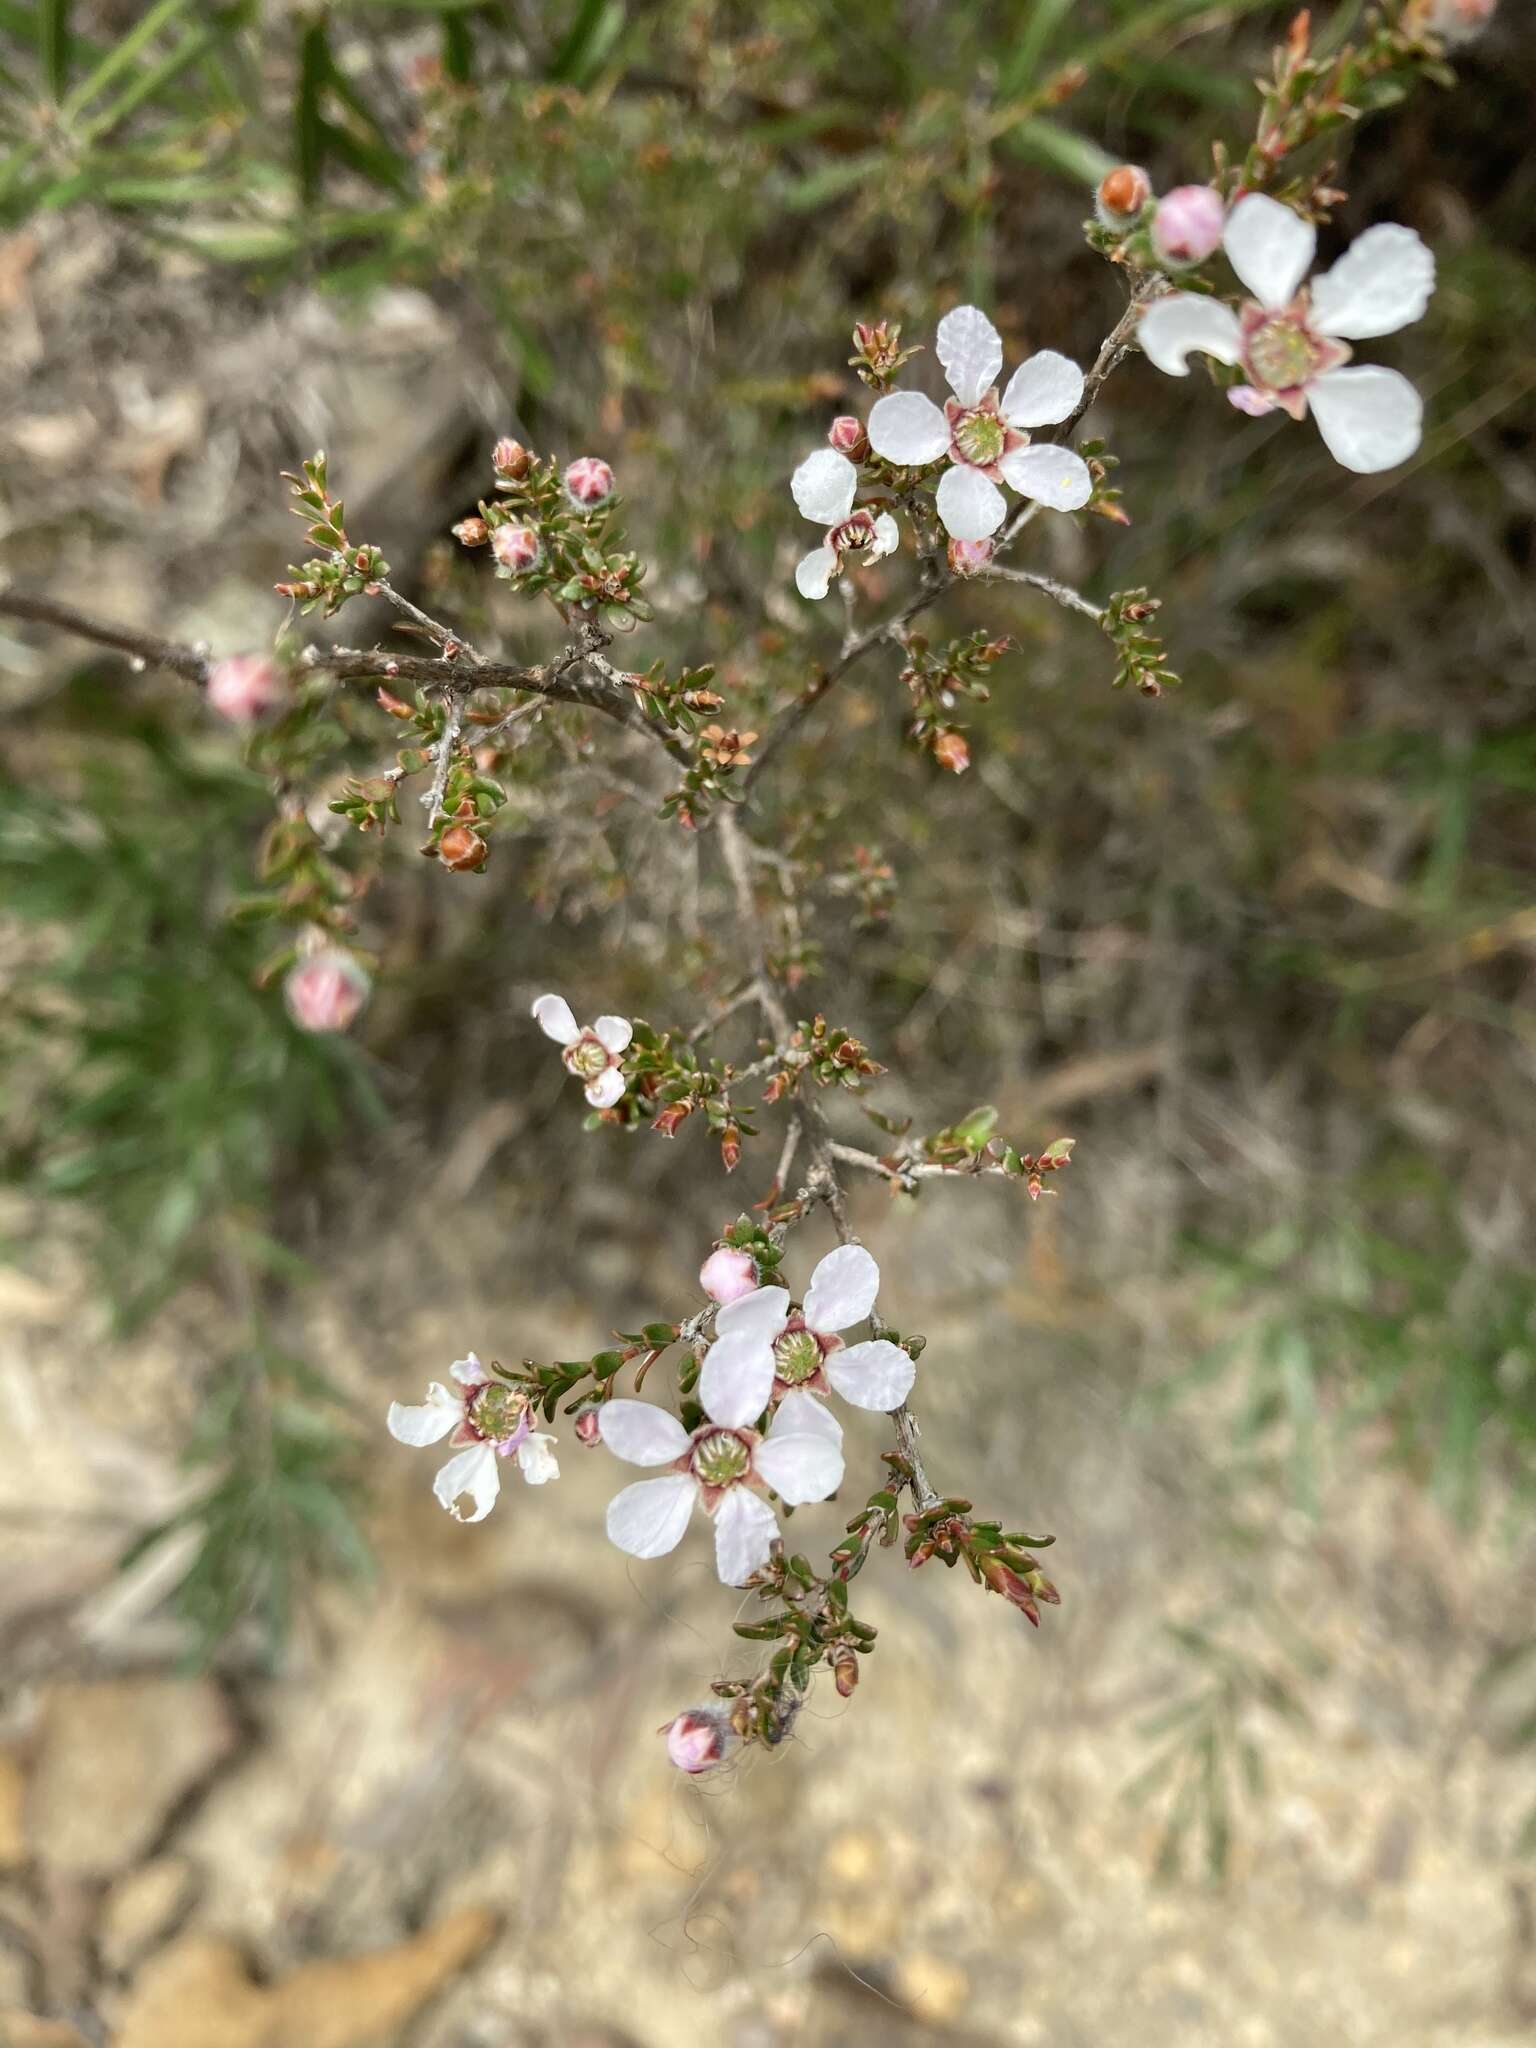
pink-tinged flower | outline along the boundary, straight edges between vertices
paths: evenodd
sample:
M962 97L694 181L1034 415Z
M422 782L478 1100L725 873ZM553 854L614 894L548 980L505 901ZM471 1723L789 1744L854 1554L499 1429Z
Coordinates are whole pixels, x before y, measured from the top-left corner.
M1196 349L1243 368L1247 381L1227 393L1233 405L1254 416L1279 408L1300 421L1310 408L1327 448L1341 466L1364 475L1391 468L1411 457L1421 439L1423 401L1400 373L1376 365L1349 367L1349 341L1391 334L1421 317L1435 285L1435 259L1414 231L1387 223L1367 229L1332 268L1301 288L1315 249L1315 229L1287 207L1257 193L1241 200L1228 218L1222 244L1235 272L1254 295L1238 312L1212 298L1177 292L1155 301L1142 316L1137 338L1152 363L1170 375L1188 375L1188 354Z
M915 1378L915 1363L906 1351L884 1338L845 1347L840 1333L868 1318L880 1287L878 1264L864 1247L849 1245L832 1250L815 1267L803 1306L795 1311L788 1290L781 1286L762 1287L717 1312L715 1342L707 1354L699 1382L700 1397L712 1414L717 1405L755 1417L773 1402L835 1392L854 1406L887 1413L905 1401ZM840 1438L840 1426L818 1403L812 1402Z
M691 1775L708 1771L723 1762L740 1746L741 1738L734 1727L729 1710L717 1704L704 1704L684 1710L660 1731L665 1735L668 1757L673 1765Z
M515 480L520 479L527 474L532 462L532 457L524 446L511 437L501 437L496 443L492 452L493 466L499 475Z
M618 1548L639 1559L668 1555L680 1542L696 1505L714 1520L717 1573L724 1584L742 1585L767 1561L779 1531L776 1515L763 1495L771 1489L792 1506L829 1498L842 1481L844 1466L840 1429L821 1405L803 1393L785 1397L765 1435L752 1428L761 1408L700 1384L700 1396L708 1419L690 1435L672 1414L645 1402L619 1398L605 1403L600 1414L603 1441L617 1456L635 1465L670 1467L665 1476L638 1482L622 1490L608 1506L606 1533Z
M1008 507L998 483L1005 482L1024 496L1055 509L1075 510L1089 502L1093 484L1086 463L1072 450L1048 444L1031 444L1029 429L1067 420L1082 400L1083 376L1077 366L1055 351L1039 351L1016 370L999 400L995 382L1002 369L1002 343L990 320L972 305L947 313L937 330L937 353L954 395L942 410L920 392L900 391L881 398L872 409L867 430L874 453L904 467L923 467L947 458L950 465L937 487L937 511L949 535L960 540L984 540L1002 525Z
M626 1090L621 1067L621 1056L630 1043L634 1032L628 1020L612 1015L600 1015L589 1029L578 1025L568 1004L556 994L545 994L532 1004L532 1014L546 1035L562 1047L562 1057L567 1069L584 1083L586 1098L592 1106L603 1110L617 1103Z
M1149 231L1155 252L1165 265L1179 267L1197 264L1210 257L1221 246L1227 211L1219 194L1208 185L1186 185L1171 189L1159 202Z
M214 664L209 673L206 687L207 701L214 710L234 724L252 725L286 707L291 695L288 677L275 661L265 655L247 654L228 657Z
M757 1267L748 1253L732 1247L722 1245L706 1259L700 1270L699 1279L704 1292L718 1304L727 1305L742 1299L758 1289Z
M828 442L832 448L854 462L862 461L870 451L864 423L855 416L846 415L835 418L828 432Z
M343 1032L352 1024L368 997L371 986L369 976L353 956L341 948L325 946L297 962L284 981L285 1002L295 1023L308 1032L323 1033Z
M538 534L534 528L521 524L504 524L496 528L491 540L492 552L499 565L515 573L523 573L537 566L543 555L542 545Z
M596 1405L589 1405L579 1410L574 1418L573 1430L578 1442L585 1447L594 1447L601 1441L600 1408Z
M440 1468L434 1480L434 1495L456 1519L476 1523L490 1513L500 1489L499 1461L513 1456L526 1483L537 1486L559 1477L559 1467L551 1449L556 1437L533 1429L533 1408L527 1395L490 1375L473 1352L452 1365L449 1372L461 1391L453 1393L439 1383L430 1383L424 1405L389 1404L387 1427L396 1440L413 1447L427 1447L445 1439L459 1452ZM458 1501L467 1494L474 1507L469 1515L462 1514Z
M1125 164L1110 171L1096 188L1095 211L1100 222L1107 227L1123 228L1141 212L1152 194L1151 180L1143 167Z
M606 461L593 457L583 457L575 460L567 467L564 477L565 490L574 503L584 509L591 509L603 503L612 495L615 487L614 473Z
M1408 24L1415 33L1433 33L1452 47L1475 40L1486 29L1496 11L1498 0L1415 0L1409 11Z
M790 481L795 504L804 516L827 529L824 544L802 558L795 571L796 588L808 599L824 598L845 554L862 552L867 563L896 551L900 537L897 522L889 512L876 513L871 507L852 508L859 481L857 466L832 447L816 450L799 465Z
M951 571L957 575L966 576L978 573L988 565L994 555L994 546L991 540L965 541L951 538L947 546L947 560Z

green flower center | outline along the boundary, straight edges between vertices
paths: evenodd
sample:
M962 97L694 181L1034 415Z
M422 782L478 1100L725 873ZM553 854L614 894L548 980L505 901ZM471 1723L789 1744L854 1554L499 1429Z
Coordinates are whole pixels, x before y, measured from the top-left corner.
M1305 384L1318 359L1316 343L1305 327L1296 319L1280 316L1265 321L1247 340L1248 367L1255 382L1274 390L1286 390Z
M586 1081L594 1080L606 1071L611 1061L611 1055L593 1033L584 1034L564 1051L564 1060L571 1072Z
M507 1386L493 1382L482 1387L474 1396L469 1409L469 1417L474 1426L483 1436L494 1441L501 1441L515 1432L527 1405L525 1397Z
M811 1331L803 1328L784 1332L775 1343L773 1349L776 1376L782 1382L792 1386L803 1384L814 1376L822 1364L822 1349Z
M955 445L967 462L983 468L997 461L1005 450L1006 428L1001 418L991 409L979 408L962 415L953 428L952 437Z
M705 1485L719 1487L740 1479L746 1474L750 1461L748 1447L735 1433L719 1431L706 1436L695 1446L691 1461L694 1474Z

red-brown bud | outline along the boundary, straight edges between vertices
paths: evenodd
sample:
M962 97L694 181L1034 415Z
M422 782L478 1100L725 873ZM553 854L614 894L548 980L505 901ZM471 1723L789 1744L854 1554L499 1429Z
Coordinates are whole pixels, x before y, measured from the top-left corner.
M454 536L466 547L477 547L485 544L489 538L489 527L483 518L476 516L470 516L456 523L451 529Z
M483 837L469 825L455 824L445 829L437 844L437 854L445 866L454 871L477 871L483 868L488 857L489 847Z
M492 452L493 467L500 476L518 481L525 476L531 466L532 458L528 450L513 438L503 437L497 441Z
M721 1135L721 1150L722 1164L727 1172L734 1171L740 1160L742 1150L739 1129L732 1124L725 1127Z
M1097 188L1095 209L1101 222L1107 226L1122 228L1138 215L1151 197L1152 189L1150 178L1145 170L1138 166L1126 164L1119 166L1106 175Z
M1039 1627L1039 1613L1033 1594L1024 1580L993 1553L979 1560L982 1575L990 1590L1005 1598L1018 1608L1035 1627Z
M672 1138L691 1112L691 1105L684 1103L669 1105L659 1111L653 1120L652 1127L657 1133Z
M574 1419L574 1435L583 1446L592 1447L601 1442L600 1423L600 1409L596 1406L589 1406L579 1410Z
M966 740L959 731L952 729L937 736L934 740L932 750L935 760L944 768L955 774L963 773L970 766L970 755Z
M831 1662L837 1691L842 1698L849 1698L855 1690L859 1679L858 1660L855 1652L848 1645L841 1645L832 1653Z

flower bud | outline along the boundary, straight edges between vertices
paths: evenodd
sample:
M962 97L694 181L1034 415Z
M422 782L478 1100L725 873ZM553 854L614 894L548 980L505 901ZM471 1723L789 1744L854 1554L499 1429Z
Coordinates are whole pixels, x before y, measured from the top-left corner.
M947 554L948 564L952 573L963 576L977 573L989 563L995 550L991 539L963 540L953 538L948 543Z
M593 1447L601 1441L600 1424L600 1409L593 1404L580 1410L574 1418L574 1432L578 1442L587 1447Z
M1173 188L1159 201L1151 226L1151 238L1156 254L1163 263L1180 268L1205 261L1220 246L1225 222L1225 209L1219 195L1210 186L1188 185Z
M353 1022L367 998L370 987L369 977L352 955L341 948L326 946L297 963L285 978L284 991L286 1003L294 1022L307 1032L324 1033L344 1031Z
M1103 225L1113 228L1124 227L1139 214L1151 196L1152 186L1147 172L1139 166L1126 164L1119 166L1106 175L1097 188L1095 206L1097 217Z
M505 524L497 527L491 540L492 552L499 565L515 573L525 572L536 566L542 558L543 551L538 532L530 526L519 524Z
M509 437L503 437L495 444L492 454L493 466L499 476L515 480L519 480L527 474L533 460L528 450L517 441Z
M685 1102L670 1105L659 1111L652 1121L652 1130L671 1139L691 1112L691 1105Z
M472 827L463 823L451 825L445 829L437 843L436 852L445 866L453 871L477 871L483 868L488 858L489 849L486 840Z
M611 467L599 458L589 456L576 459L567 467L564 478L565 488L573 503L584 508L593 508L603 503L614 492L615 480Z
M284 708L290 698L290 687L285 673L272 658L254 653L225 658L212 666L206 686L209 705L222 716L234 724L252 725Z
M851 1647L845 1644L839 1646L832 1655L831 1662L837 1691L842 1698L851 1697L858 1683L859 1673L857 1656Z
M477 516L470 516L456 523L451 530L455 538L465 547L474 547L484 545L490 536L490 531L485 520Z
M665 1735L669 1760L678 1768L692 1775L708 1771L727 1759L740 1745L741 1738L733 1727L730 1714L721 1706L700 1704L681 1713L660 1731Z
M981 1561L982 1575L990 1590L1001 1595L1018 1608L1035 1627L1040 1627L1038 1607L1028 1584L996 1555L991 1553Z
M1414 0L1408 11L1407 26L1417 35L1434 34L1451 46L1464 44L1477 38L1488 25L1496 10L1498 0Z
M862 462L871 450L864 424L854 416L844 415L834 419L828 433L828 440L831 447L853 462Z
M970 766L970 756L968 746L963 734L953 728L935 738L932 749L935 760L948 771L957 774L963 773Z
M757 1267L748 1253L732 1247L722 1245L707 1258L700 1270L699 1279L704 1292L718 1304L724 1306L742 1298L758 1289Z
M739 1128L733 1123L725 1127L721 1134L721 1150L722 1164L726 1172L733 1172L739 1163L742 1151Z

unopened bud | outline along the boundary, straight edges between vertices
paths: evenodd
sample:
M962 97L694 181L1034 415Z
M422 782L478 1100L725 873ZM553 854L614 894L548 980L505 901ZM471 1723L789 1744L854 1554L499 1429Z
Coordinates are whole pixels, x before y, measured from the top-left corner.
M1414 0L1408 11L1407 25L1416 35L1433 34L1453 47L1474 40L1486 29L1496 10L1498 0Z
M352 955L340 948L325 946L298 962L285 978L284 993L287 1007L295 1023L308 1032L325 1033L345 1031L353 1022L367 998L371 984L366 973Z
M652 1127L657 1133L671 1138L691 1112L691 1105L683 1103L667 1106L657 1113L652 1122Z
M477 547L485 544L489 537L489 529L485 520L477 516L470 516L456 523L451 530L455 538L465 547Z
M1035 1627L1039 1627L1039 1613L1034 1597L1025 1581L993 1553L981 1560L982 1575L989 1588L1014 1604Z
M503 437L496 442L492 454L493 466L499 476L517 480L526 475L532 463L530 452L520 443L511 437Z
M596 1446L601 1440L600 1421L600 1409L595 1406L587 1406L580 1410L574 1418L574 1433L579 1443L588 1447Z
M453 871L477 871L483 868L488 857L489 849L487 842L473 827L465 824L454 824L445 829L437 843L436 852L444 865Z
M1182 267L1202 263L1220 246L1225 223L1225 208L1219 195L1208 185L1188 185L1173 188L1159 201L1151 226L1151 239L1158 258L1167 265Z
M723 1707L710 1704L692 1707L679 1714L660 1731L665 1735L668 1756L673 1765L687 1773L696 1775L714 1768L724 1761L740 1746L741 1738L732 1723L731 1714Z
M832 1655L831 1662L837 1691L841 1697L847 1698L852 1695L858 1683L859 1674L857 1654L848 1645L841 1645Z
M1106 175L1097 188L1094 210L1102 224L1111 227L1124 227L1139 214L1151 196L1152 186L1147 172L1139 166L1126 164L1119 166Z
M251 726L285 708L291 694L288 679L277 663L265 655L249 654L229 657L216 663L209 673L206 689L208 701L214 710L232 723Z
M734 1171L740 1160L742 1150L738 1126L732 1124L726 1126L721 1134L721 1155L723 1167L728 1173Z
M719 1305L724 1306L743 1298L758 1288L758 1278L756 1264L747 1252L728 1246L721 1246L707 1258L700 1270L699 1279L704 1292Z
M965 772L970 764L969 748L963 734L956 730L951 729L935 737L932 749L935 760L948 771L957 774Z
M864 424L851 414L834 419L827 435L830 446L853 462L861 462L869 454L870 446Z
M515 573L525 572L536 566L542 558L543 551L538 532L530 526L519 524L506 524L497 527L491 541L492 552L499 565Z
M565 488L573 503L584 508L595 508L612 495L615 487L614 473L609 465L599 458L589 456L576 459L567 467L564 478Z

